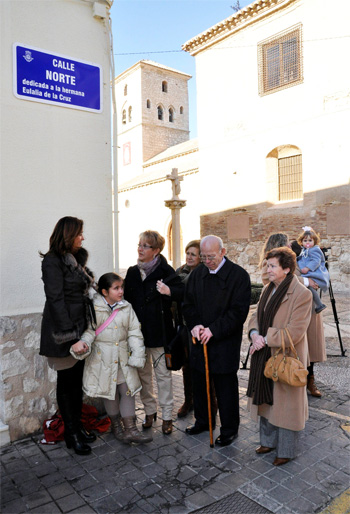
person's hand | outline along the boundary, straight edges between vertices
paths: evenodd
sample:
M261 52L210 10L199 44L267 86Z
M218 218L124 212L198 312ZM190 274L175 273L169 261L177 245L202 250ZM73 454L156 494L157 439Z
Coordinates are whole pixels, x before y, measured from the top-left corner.
M308 273L309 269L310 268L305 267L300 270L302 274L304 274Z
M79 340L81 341L79 341L73 345L72 344L72 349L78 356L87 352L89 348L87 344L83 341Z
M260 350L266 346L264 337L258 334L255 333L251 335L252 344L250 348L249 353L252 356L255 351L259 351Z
M202 328L200 332L200 340L202 344L207 344L213 335L211 331L207 326L206 328Z
M200 334L202 329L204 329L204 326L202 325L196 325L191 331L191 335L196 339L197 339L199 342L201 337Z
M316 290L319 288L318 284L311 278L307 279L309 280L309 287L311 287Z
M158 280L156 284L157 291L161 294L171 296L171 292L169 287L165 284L164 284L162 280Z

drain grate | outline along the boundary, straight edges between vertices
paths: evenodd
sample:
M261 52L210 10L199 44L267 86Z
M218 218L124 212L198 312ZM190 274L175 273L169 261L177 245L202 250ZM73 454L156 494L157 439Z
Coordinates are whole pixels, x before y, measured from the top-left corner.
M234 514L271 514L271 512L239 492L236 492L208 506L197 510L191 514L227 514L225 513Z

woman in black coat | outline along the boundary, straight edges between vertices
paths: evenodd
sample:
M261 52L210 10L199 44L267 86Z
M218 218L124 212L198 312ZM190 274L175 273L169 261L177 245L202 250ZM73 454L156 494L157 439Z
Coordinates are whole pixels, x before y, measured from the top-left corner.
M82 378L84 362L75 360L70 354L70 347L79 340L87 325L89 307L91 303L89 299L89 291L94 282L93 276L86 266L88 252L81 246L84 239L83 232L83 221L73 217L64 217L58 221L50 238L50 250L45 254L39 253L43 257L42 266L42 277L46 298L42 322L40 353L48 358L48 363L51 368L57 371L57 403L64 422L65 430L64 437L68 448L73 447L76 454L85 455L90 453L91 449L86 443L95 441L96 436L87 432L81 422L82 396Z
M126 274L124 296L132 305L140 322L146 349L146 363L144 369L138 370L142 385L142 389L140 393L141 399L144 405L146 417L143 425L144 429L151 428L153 421L157 416L157 403L153 394L152 371L152 361L158 386L158 397L163 419L162 430L164 434L170 434L172 430L172 418L173 396L171 371L166 368L164 353L164 345L174 337L174 326L171 309L172 301L182 301L184 286L180 278L176 275L174 270L160 253L164 249L165 240L158 232L149 230L140 234L140 240L138 246L138 260L137 265L129 268ZM165 280L171 276L169 281Z

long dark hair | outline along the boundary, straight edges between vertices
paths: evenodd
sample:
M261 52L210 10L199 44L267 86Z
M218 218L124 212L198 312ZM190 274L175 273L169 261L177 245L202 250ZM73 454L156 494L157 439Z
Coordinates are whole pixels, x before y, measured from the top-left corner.
M46 253L53 253L60 256L64 255L71 252L75 238L83 231L84 221L75 217L67 216L60 219L57 223L53 231L49 241L49 251ZM45 257L46 254L39 252L41 257Z

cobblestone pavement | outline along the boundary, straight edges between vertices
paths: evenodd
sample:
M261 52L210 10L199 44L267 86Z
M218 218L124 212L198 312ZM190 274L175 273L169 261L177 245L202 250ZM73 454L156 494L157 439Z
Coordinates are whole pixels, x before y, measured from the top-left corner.
M299 451L296 459L281 467L275 468L272 464L274 453L261 456L255 455L254 448L259 444L258 427L247 415L245 394L249 370L240 370L241 424L239 436L230 447L210 449L208 432L189 437L184 430L193 419L192 414L181 420L175 418L173 435L166 436L161 433L161 419L154 424L152 443L136 446L127 446L115 440L111 434L100 435L92 447L92 454L84 457L76 455L62 443L52 446L41 445L39 434L1 448L2 514L18 514L26 512L51 514L58 513L163 513L178 514L194 512L231 513L307 513L320 512L341 496L348 489L350 480L350 432L349 356L341 356L331 308L327 308L325 316L327 354L336 355L315 369L317 384L324 394L320 400L309 396L310 416L305 429L300 435ZM337 307L344 347L349 350L349 297L337 298ZM183 397L181 372L173 373L175 402L174 414L182 402ZM137 406L138 421L142 421L143 413L139 400ZM248 346L246 339L241 349L244 360ZM337 513L349 512L343 508ZM214 437L220 432L217 427ZM329 303L326 295L324 302Z

